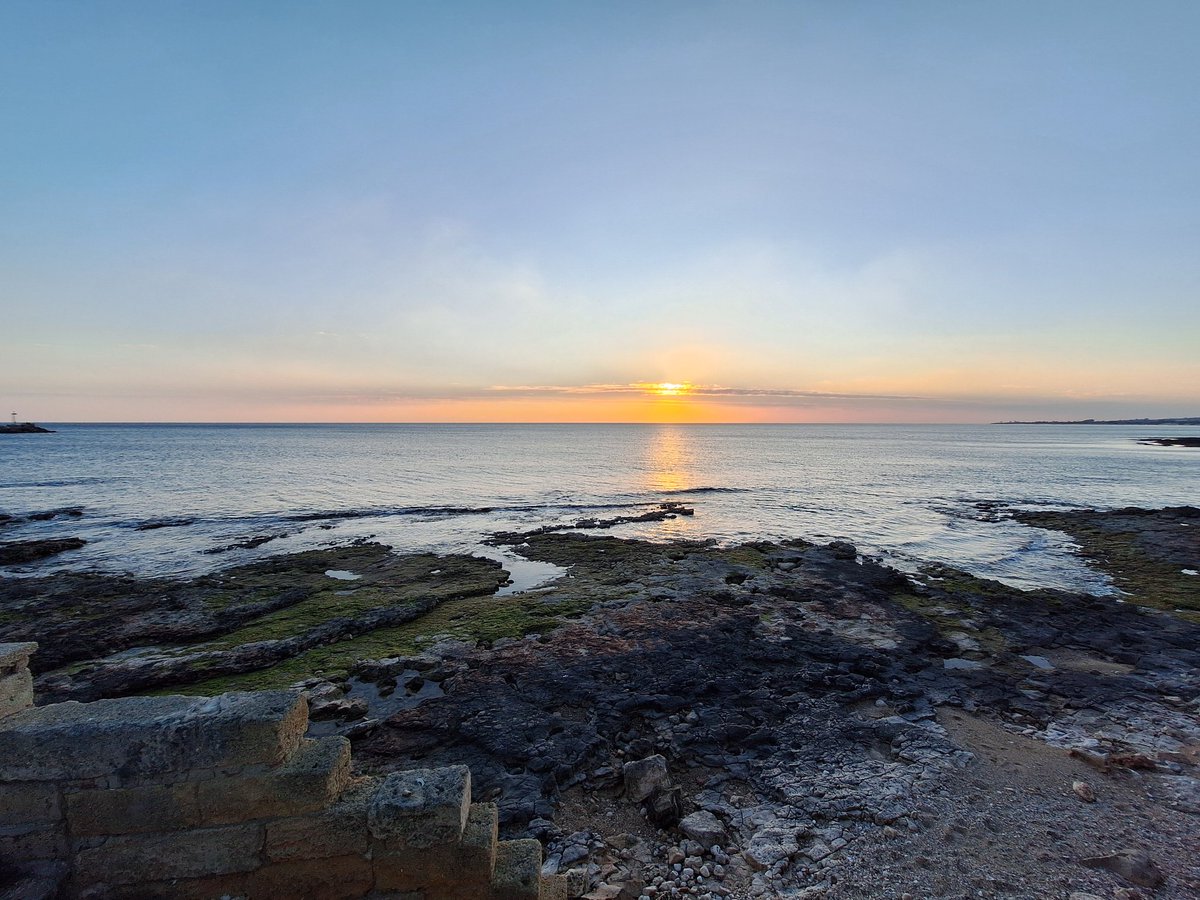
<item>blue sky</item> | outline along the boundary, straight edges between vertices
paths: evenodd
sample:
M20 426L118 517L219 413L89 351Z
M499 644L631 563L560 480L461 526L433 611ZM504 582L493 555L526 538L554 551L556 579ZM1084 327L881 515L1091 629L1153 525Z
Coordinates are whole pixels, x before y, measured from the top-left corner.
M665 418L875 421L1200 414L1200 64L1194 51L1200 7L1192 3L155 3L9 2L0 7L0 271L7 347L0 360L0 402L40 420L352 420ZM704 389L665 411L652 391L635 407L629 384L684 382Z

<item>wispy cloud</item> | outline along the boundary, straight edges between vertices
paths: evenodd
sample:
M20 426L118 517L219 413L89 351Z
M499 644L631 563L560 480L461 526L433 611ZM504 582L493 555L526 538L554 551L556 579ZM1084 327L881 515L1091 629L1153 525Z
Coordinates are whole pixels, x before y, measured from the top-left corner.
M811 390L683 384L674 397L740 398L808 401L820 400L839 401L868 400L930 400L935 398L912 395L892 394L828 392ZM555 396L653 395L661 393L658 382L634 382L622 384L548 385L495 385L486 389L486 396L503 396L520 397Z

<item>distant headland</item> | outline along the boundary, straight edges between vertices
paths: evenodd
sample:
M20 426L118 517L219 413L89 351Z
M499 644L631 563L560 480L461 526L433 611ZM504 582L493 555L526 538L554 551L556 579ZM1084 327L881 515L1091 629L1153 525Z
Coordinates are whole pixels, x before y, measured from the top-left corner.
M22 423L12 422L14 423L0 424L0 434L50 433L54 433L53 430L44 428L29 422Z
M1147 418L1112 420L1099 420L1091 419L1064 421L1041 420L1037 421L1012 421L996 422L991 424L1008 425L1020 424L1025 425L1200 425L1200 417L1179 417L1175 418Z

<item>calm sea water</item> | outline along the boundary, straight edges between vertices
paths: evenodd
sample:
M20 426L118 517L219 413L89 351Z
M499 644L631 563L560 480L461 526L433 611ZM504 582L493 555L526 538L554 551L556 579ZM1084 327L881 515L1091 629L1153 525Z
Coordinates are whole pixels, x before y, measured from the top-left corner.
M695 517L616 527L612 534L656 539L711 538L724 542L761 538L845 539L906 569L925 561L944 562L1021 586L1047 585L1104 591L1105 580L1075 559L1064 536L990 518L975 505L982 501L1051 507L1200 504L1200 451L1138 445L1136 437L1200 433L1200 428L1099 426L778 426L348 425L342 426L58 425L54 435L0 436L0 510L18 517L62 507L82 507L83 516L20 523L0 530L0 540L73 535L88 540L87 547L9 574L88 568L149 574L191 574L279 553L372 537L403 550L479 550L480 539L492 532L641 511L665 500L680 500L695 508ZM255 549L204 552L257 537L283 534ZM189 523L144 531L137 527L163 518Z

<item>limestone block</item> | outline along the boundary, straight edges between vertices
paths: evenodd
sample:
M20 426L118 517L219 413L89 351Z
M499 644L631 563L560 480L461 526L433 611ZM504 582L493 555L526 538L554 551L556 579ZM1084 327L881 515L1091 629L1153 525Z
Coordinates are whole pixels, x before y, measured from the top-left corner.
M31 672L25 667L11 674L0 676L0 717L4 717L28 708L33 705L33 682Z
M289 691L235 692L211 698L185 697L132 697L83 703L71 702L37 707L0 719L0 781L92 779L118 775L124 784L183 780L191 770L226 769L255 765L278 766L294 752L307 726L307 704L298 693Z
M270 861L334 857L351 854L364 854L370 849L371 837L367 827L367 811L379 785L378 779L363 779L361 783L352 784L337 802L324 810L300 816L282 819L266 824L265 858Z
M530 839L499 842L495 870L492 882L492 900L538 900L540 891L542 848L538 841Z
M24 825L58 823L62 818L62 808L58 787L54 783L34 782L0 783L0 828Z
M293 816L322 809L336 799L346 787L350 779L351 757L350 742L344 737L333 736L321 739L305 741L281 768L259 776L221 777L197 783L199 821L215 825L272 817Z
M540 900L568 900L568 882L566 877L561 875L542 875L540 879Z
M495 804L471 804L460 841L442 844L429 848L413 848L396 839L375 839L372 846L377 890L404 891L424 891L440 900L475 900L488 895L496 860L498 813Z
M371 861L360 855L348 855L338 857L308 860L292 860L270 864L250 874L246 879L245 892L252 900L292 900L309 897L324 900L358 900L371 890L374 878Z
M28 668L29 657L36 651L39 645L35 642L21 642L17 643L0 643L0 676L11 674L19 670Z
M125 789L87 790L66 794L67 819L74 837L83 837L169 831L200 824L195 784L186 782L168 785L149 785Z
M201 781L124 788L73 791L66 795L67 816L73 834L78 837L127 834L230 824L271 817L298 815L325 807L344 787L349 779L350 754L349 742L339 736L316 741L305 741L283 767L262 775L217 777Z
M498 832L498 807L492 803L474 803L470 806L466 825L461 840L462 855L467 858L467 864L474 870L486 871L489 880L494 869Z
M460 839L467 820L470 803L470 771L465 765L433 769L419 769L393 773L387 776L379 787L368 811L368 825L373 836L396 847L428 848Z
M0 829L0 861L12 861L27 862L36 860L59 859L66 859L69 854L69 847L65 829L61 825L43 826L45 825L30 826Z
M56 900L62 896L61 887L66 879L67 871L66 863L61 861L39 861L20 866L15 872L10 870L11 881L6 880L6 892L1 895L7 900Z
M247 882L251 873L239 873L229 875L162 881L151 881L120 885L108 884L80 885L76 879L66 897L78 896L93 900L163 900L248 900Z
M469 884L476 885L478 897L487 897L487 872L463 870L459 844L447 843L433 847L418 849L382 849L377 846L373 849L374 886L376 891L424 891L429 897L441 897L449 892L449 888Z
M264 831L257 825L238 825L165 833L151 833L110 837L98 846L79 851L75 857L75 874L80 887L96 883L127 884L149 881L181 879L248 872L258 867Z

